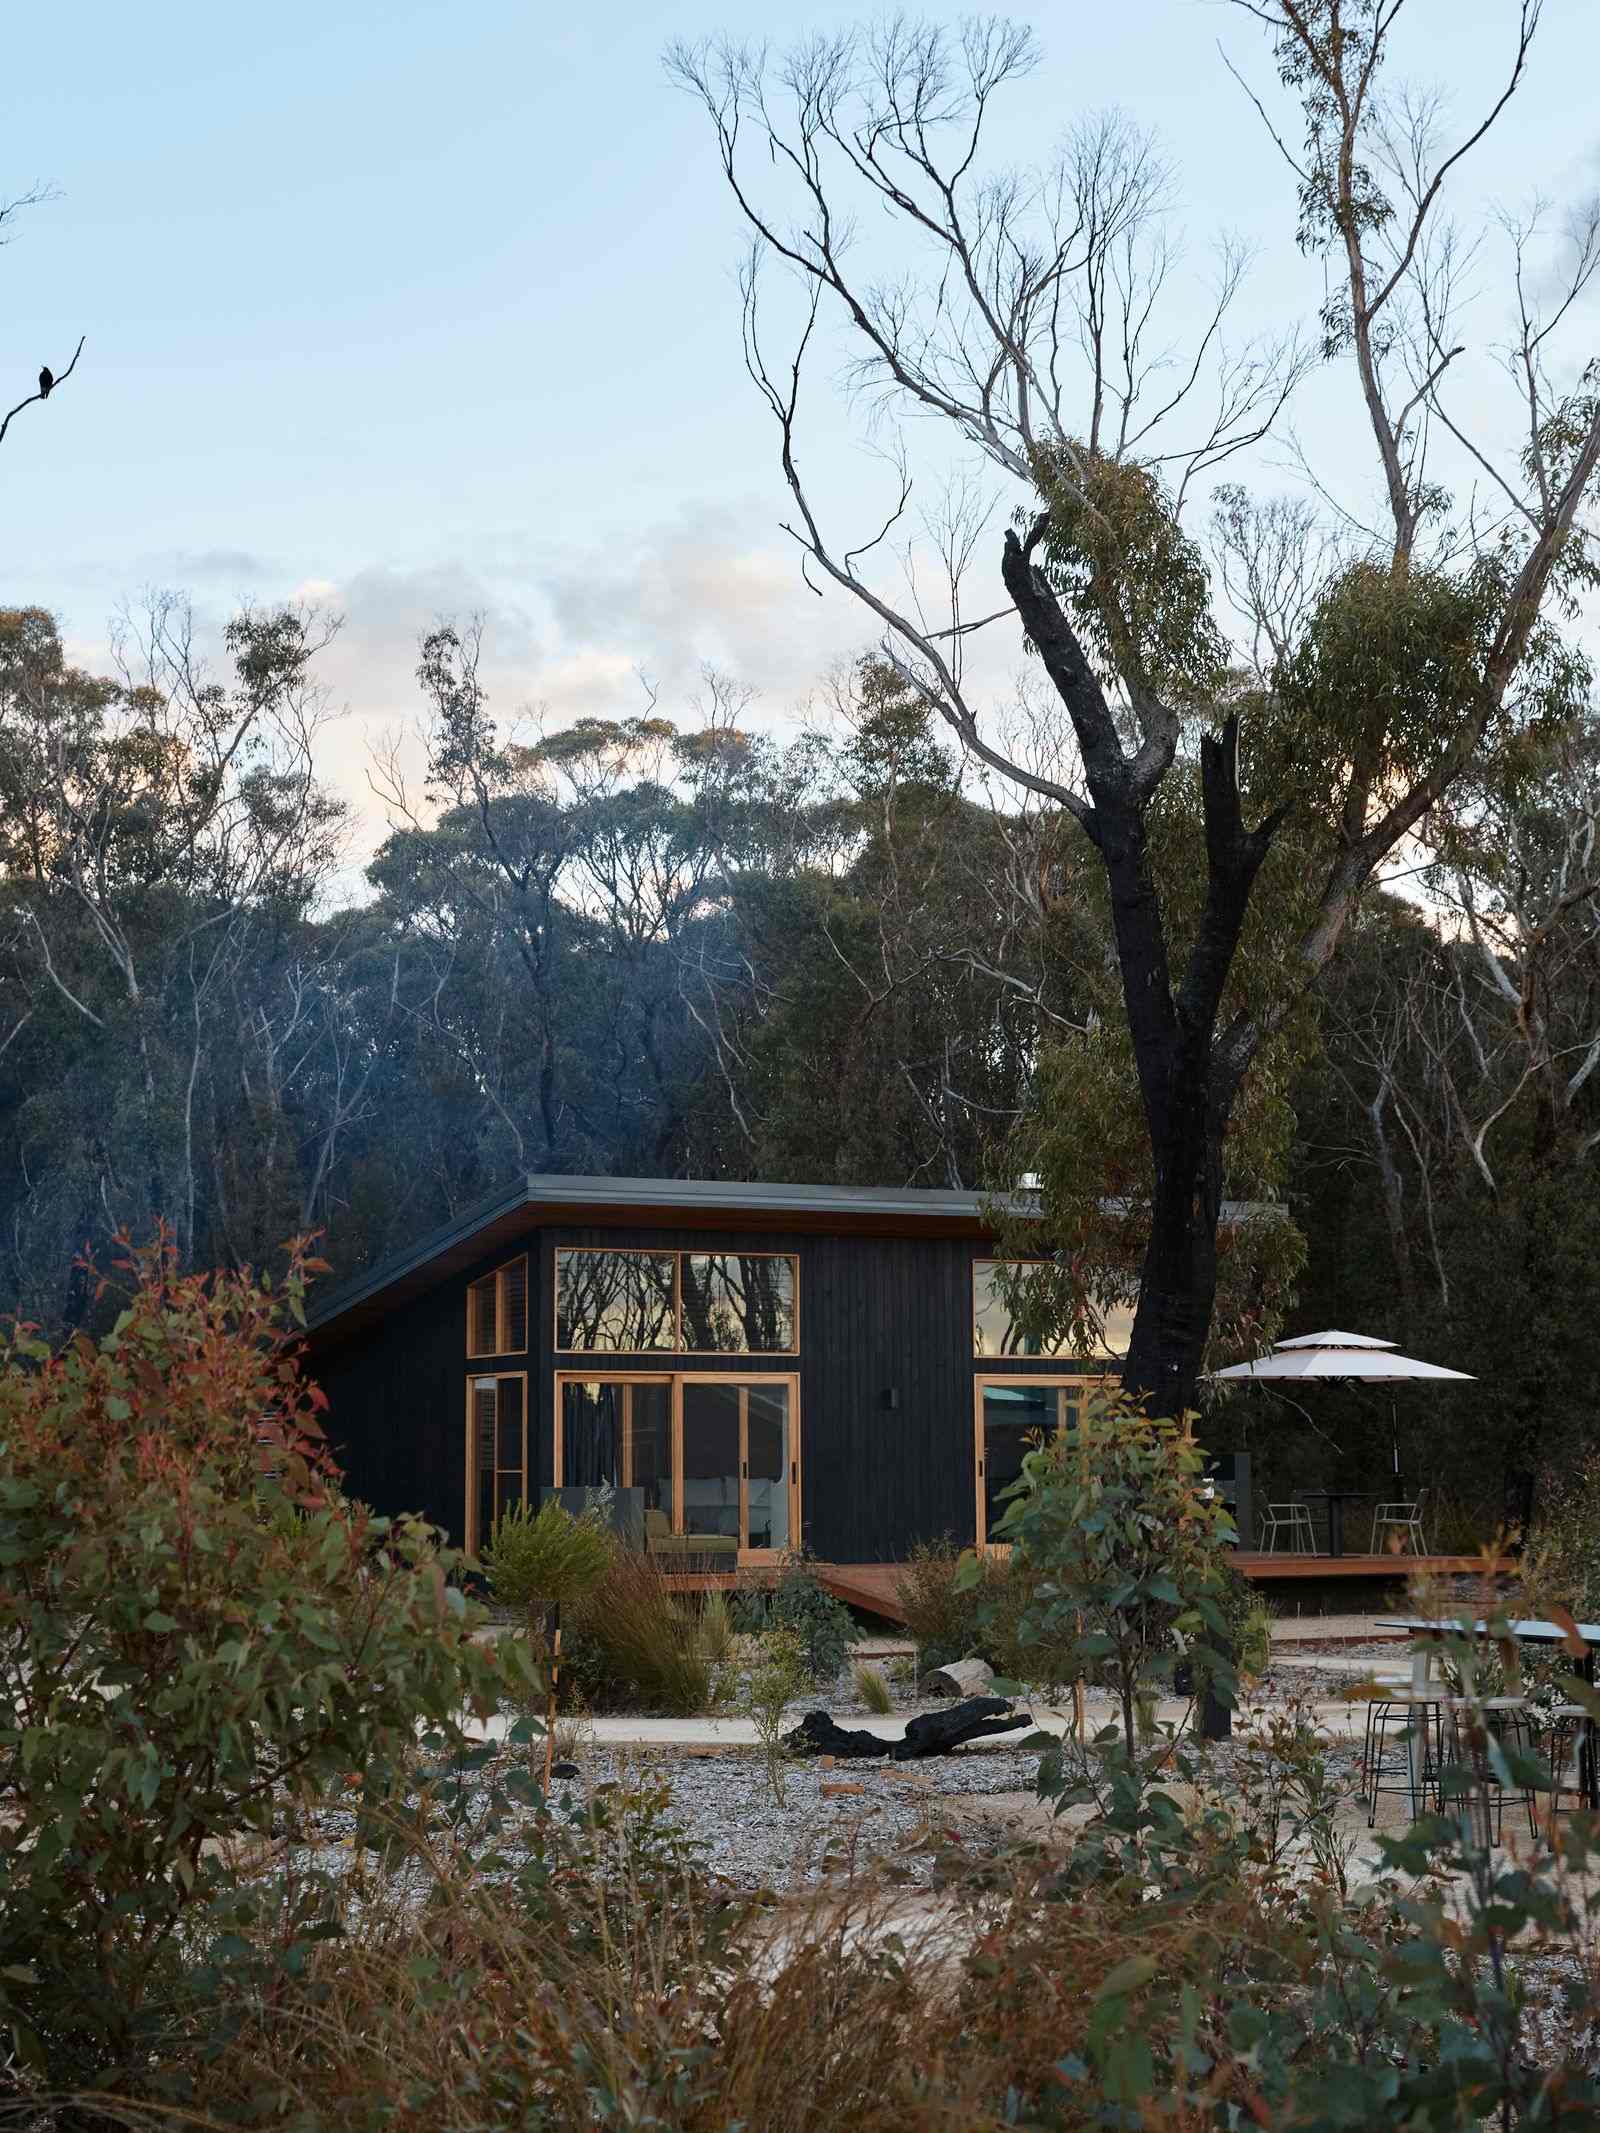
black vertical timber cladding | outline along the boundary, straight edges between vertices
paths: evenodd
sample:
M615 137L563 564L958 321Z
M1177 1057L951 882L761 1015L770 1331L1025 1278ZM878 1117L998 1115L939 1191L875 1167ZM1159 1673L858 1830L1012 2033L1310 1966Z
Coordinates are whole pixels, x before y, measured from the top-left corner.
M460 1281L451 1281L397 1310L350 1341L312 1355L309 1373L328 1395L329 1410L323 1421L350 1494L387 1516L416 1511L448 1531L453 1541L460 1541L463 1512L465 1298Z
M899 1561L917 1541L948 1535L967 1544L975 1534L971 1267L984 1248L970 1239L606 1225L547 1226L515 1248L529 1253L529 1353L466 1360L466 1286L516 1254L503 1246L343 1344L318 1344L311 1368L330 1396L329 1435L353 1493L383 1512L418 1511L461 1541L464 1506L467 1379L477 1371L528 1371L530 1473L545 1488L553 1482L554 1382L556 1370L797 1372L800 1379L803 1541L817 1556L841 1562ZM560 1245L794 1252L799 1261L800 1357L558 1356L554 1349L554 1253ZM984 1363L984 1374L1060 1374L1070 1363Z

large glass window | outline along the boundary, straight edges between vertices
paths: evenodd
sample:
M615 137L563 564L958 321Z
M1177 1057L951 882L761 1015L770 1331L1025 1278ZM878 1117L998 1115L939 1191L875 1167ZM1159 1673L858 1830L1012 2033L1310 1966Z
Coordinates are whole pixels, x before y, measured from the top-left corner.
M1133 1318L1132 1306L1114 1304L1103 1308L1101 1341L1087 1347L1073 1340L1070 1332L1039 1331L1067 1312L1067 1277L1050 1262L977 1260L974 1266L974 1354L980 1358L1029 1357L1042 1358L1089 1356L1118 1360L1126 1354Z
M572 1351L639 1353L672 1349L676 1344L676 1254L635 1251L563 1250L557 1252L557 1349Z
M671 1381L565 1380L562 1385L560 1467L563 1486L639 1489L644 1510L671 1517L673 1507Z
M786 1549L799 1529L798 1380L787 1374L738 1377L683 1373L655 1376L641 1374L591 1378L557 1373L556 1486L610 1486L636 1492L645 1549L672 1565L695 1571L732 1570L743 1556L771 1558Z
M797 1261L786 1254L573 1248L556 1250L556 1348L561 1352L636 1354L669 1351L690 1354L790 1354L797 1349Z
M681 1347L693 1353L786 1353L794 1350L794 1261L786 1256L759 1254L683 1254L681 1260Z

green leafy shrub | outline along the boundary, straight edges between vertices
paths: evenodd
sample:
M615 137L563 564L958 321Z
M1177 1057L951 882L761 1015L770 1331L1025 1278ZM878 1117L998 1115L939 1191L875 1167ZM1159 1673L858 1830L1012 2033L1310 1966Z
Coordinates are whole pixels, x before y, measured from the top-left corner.
M740 1702L743 1714L753 1721L764 1756L769 1784L775 1804L781 1809L786 1804L783 1780L784 1747L783 1742L788 1707L806 1687L809 1671L804 1644L797 1630L773 1627L761 1636L758 1658L745 1676Z
M1180 1423L1150 1416L1117 1393L1086 1401L1075 1424L1024 1455L1022 1476L1011 1490L999 1533L1014 1544L1018 1564L1034 1581L1017 1631L1021 1647L1047 1646L1069 1670L1096 1668L1119 1702L1125 1754L1136 1753L1140 1708L1167 1683L1185 1650L1223 1702L1231 1699L1234 1678L1226 1654L1227 1627L1221 1607L1227 1543L1235 1537L1225 1511L1203 1491L1204 1454ZM969 1558L960 1575L974 1587L983 1579L982 1563Z
M1259 1677L1266 1673L1271 1660L1271 1613L1248 1581L1224 1557L1216 1567L1216 1603L1223 1620L1234 1665L1240 1676Z
M977 1556L947 1540L918 1546L903 1566L896 1587L907 1625L918 1644L918 1673L922 1675L970 1655L984 1658L1002 1678L1054 1688L1074 1679L1072 1645L1035 1634L1024 1640L1023 1624L1030 1619L1035 1571L1015 1554Z
M0 2018L22 2061L47 2082L141 2080L154 2044L221 2023L224 1998L269 1961L294 1967L317 1936L334 1928L330 1890L309 1875L286 1913L239 1862L241 1840L270 1840L299 1807L345 1790L356 1771L367 1812L401 1788L416 1756L419 1723L457 1742L465 1709L487 1716L517 1664L470 1641L475 1616L449 1581L456 1564L419 1521L377 1519L341 1497L317 1418L324 1397L301 1374L293 1338L312 1261L297 1248L280 1287L244 1274L182 1278L165 1242L131 1255L128 1301L103 1341L79 1334L57 1355L19 1325L0 1346L0 1848Z
M703 1712L712 1701L712 1672L690 1610L680 1600L654 1559L634 1548L614 1548L603 1574L573 1603L569 1615L571 1634L564 1636L564 1669L574 1678L586 1702L595 1709L632 1708L666 1715L689 1716Z
M494 1598L508 1608L523 1612L533 1627L548 1610L574 1602L604 1575L616 1543L598 1520L590 1516L574 1517L556 1496L548 1496L535 1513L518 1504L501 1515L480 1558Z
M819 1685L834 1682L850 1654L857 1630L848 1609L822 1587L802 1554L787 1555L775 1588L750 1578L735 1595L734 1625L742 1634L763 1635L774 1629L792 1631L800 1638L810 1679Z

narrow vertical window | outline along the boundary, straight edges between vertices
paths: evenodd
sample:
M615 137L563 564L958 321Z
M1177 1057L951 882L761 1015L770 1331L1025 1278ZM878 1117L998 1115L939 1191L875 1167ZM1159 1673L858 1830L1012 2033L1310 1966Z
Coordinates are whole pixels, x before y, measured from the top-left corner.
M528 1263L526 1257L520 1257L468 1286L467 1353L469 1357L521 1353L527 1350L528 1306Z
M468 1547L479 1550L491 1538L497 1521L526 1498L528 1458L525 1378L519 1375L473 1377L468 1383L468 1438L470 1467Z

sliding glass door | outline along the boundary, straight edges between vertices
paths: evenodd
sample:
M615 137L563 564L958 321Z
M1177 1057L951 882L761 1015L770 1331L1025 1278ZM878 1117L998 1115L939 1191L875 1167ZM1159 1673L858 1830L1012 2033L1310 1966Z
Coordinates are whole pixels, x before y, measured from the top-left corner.
M1076 1423L1085 1399L1100 1381L1090 1377L1052 1378L1013 1375L977 1379L975 1390L976 1533L978 1547L987 1546L1009 1503L1005 1492L1021 1477L1023 1457L1035 1444Z
M646 1549L698 1569L732 1568L740 1561L761 1561L783 1553L799 1529L798 1379L791 1375L648 1374L594 1378L558 1373L555 1475L557 1486L611 1486L640 1492Z

